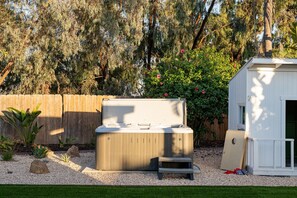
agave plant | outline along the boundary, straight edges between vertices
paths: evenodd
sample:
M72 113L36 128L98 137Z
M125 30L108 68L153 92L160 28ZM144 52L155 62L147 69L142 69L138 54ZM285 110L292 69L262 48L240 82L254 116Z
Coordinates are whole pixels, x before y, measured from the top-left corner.
M41 158L45 158L48 152L48 148L46 146L38 145L34 147L33 148L33 153L34 157L41 159Z
M63 162L68 163L70 160L71 156L69 156L66 152L65 154L61 154L61 158L60 158Z
M24 146L30 146L33 144L37 134L43 126L38 126L36 119L37 119L38 115L40 115L41 111L39 110L38 109L40 105L37 105L32 111L31 113L29 109L25 111L16 109L17 108L9 107L7 110L9 111L3 111L4 117L2 117L2 119L14 128L23 142Z

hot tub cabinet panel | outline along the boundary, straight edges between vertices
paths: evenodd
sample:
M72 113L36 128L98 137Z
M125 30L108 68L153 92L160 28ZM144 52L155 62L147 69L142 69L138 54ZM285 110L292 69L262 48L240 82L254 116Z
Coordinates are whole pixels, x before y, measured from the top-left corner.
M188 133L166 133L162 132L158 133L131 133L127 132L123 133L118 132L108 133L97 133L96 152L96 169L99 170L108 171L153 170L157 170L159 156L186 157L192 157L193 153L193 135L192 130L186 132Z

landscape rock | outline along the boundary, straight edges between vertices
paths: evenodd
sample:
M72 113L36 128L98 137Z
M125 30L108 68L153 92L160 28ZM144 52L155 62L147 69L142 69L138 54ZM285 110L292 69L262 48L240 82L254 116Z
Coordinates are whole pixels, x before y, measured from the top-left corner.
M71 157L80 157L79 150L77 146L74 145L72 146L67 150L66 154Z
M30 168L30 172L32 173L39 174L44 174L49 173L49 170L45 162L38 160L34 160L31 164Z

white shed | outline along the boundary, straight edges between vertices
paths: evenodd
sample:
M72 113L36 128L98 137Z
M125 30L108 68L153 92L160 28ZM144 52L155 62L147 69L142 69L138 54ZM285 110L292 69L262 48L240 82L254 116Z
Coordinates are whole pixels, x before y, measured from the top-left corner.
M251 58L229 82L229 100L228 125L230 130L241 130L246 131L247 140L248 138L245 162L249 172L256 175L280 175L297 176L297 88L297 59L259 58Z

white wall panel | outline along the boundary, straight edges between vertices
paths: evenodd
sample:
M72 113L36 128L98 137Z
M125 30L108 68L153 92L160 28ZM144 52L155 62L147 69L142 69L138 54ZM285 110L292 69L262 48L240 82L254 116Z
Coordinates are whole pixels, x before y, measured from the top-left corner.
M228 128L231 130L236 130L238 129L239 119L239 104L244 105L246 102L246 84L247 80L246 75L247 71L246 68L242 68L237 74L230 82L229 85L229 98L228 117Z
M247 111L250 119L250 137L257 138L282 138L282 126L281 122L282 118L282 114L281 97L293 96L297 96L297 72L285 72L263 71L249 71L248 96L249 99Z

